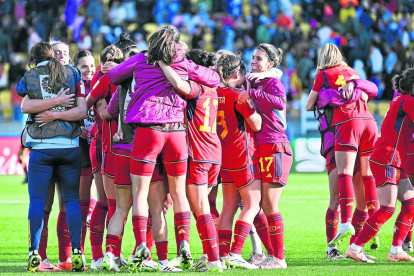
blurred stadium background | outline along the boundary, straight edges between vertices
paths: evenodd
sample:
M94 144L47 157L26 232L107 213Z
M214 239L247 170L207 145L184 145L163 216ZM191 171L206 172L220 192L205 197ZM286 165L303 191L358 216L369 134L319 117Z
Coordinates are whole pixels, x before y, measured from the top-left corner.
M107 0L0 0L0 174L23 174L23 169L17 160L20 147L20 133L25 119L20 110L21 99L15 92L15 85L21 78L27 68L27 53L33 45L42 40L59 39L70 45L71 57L80 49L92 50L98 63L99 52L108 45L117 41L121 32L130 32L139 49L147 49L146 39L162 24L173 24L181 31L181 39L192 48L203 48L209 51L224 49L240 53L248 65L255 46L262 42L267 42L283 49L284 55L282 67L284 74L282 78L288 97L288 133L295 150L294 172L320 172L325 170L324 161L319 154L320 139L312 112L306 112L304 104L313 81L318 50L327 42L334 43L340 47L349 65L355 68L362 78L375 82L379 88L379 96L369 105L380 125L393 94L391 77L409 67L414 60L414 17L414 0L125 0L121 1Z

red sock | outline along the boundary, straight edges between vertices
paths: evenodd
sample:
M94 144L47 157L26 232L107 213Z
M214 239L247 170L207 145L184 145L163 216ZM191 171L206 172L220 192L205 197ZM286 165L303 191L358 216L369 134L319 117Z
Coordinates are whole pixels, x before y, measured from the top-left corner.
M108 205L108 223L109 223L112 217L116 210L116 200L114 199L107 199Z
M407 234L406 239L405 237L404 243L408 243L412 241L412 233L414 224L412 224L410 229L408 233Z
M379 201L376 188L375 178L372 176L364 176L363 178L365 195L366 207L367 205L369 217L370 216L377 210L378 210L379 205Z
M161 242L155 242L157 253L158 261L163 261L168 259L167 254L168 256L168 241L163 241Z
M280 213L277 213L266 217L268 221L269 227L269 232L272 245L274 252L274 256L279 259L282 260L284 259L284 226L282 217Z
M351 222L353 207L354 197L354 193L352 180L352 176L347 174L338 174L339 182L339 199L341 211L341 223L344 223Z
M217 225L219 217L219 213L216 206L216 201L214 200L209 200L210 210L210 212L213 218L216 228L217 228Z
M92 256L93 260L97 260L104 257L103 255L102 248L103 238L105 226L105 221L107 214L108 208L106 202L105 204L97 202L91 217L90 226L90 237Z
M178 228L175 220L174 222L174 231L175 235L176 247L176 255L179 256L180 254L180 245L179 241Z
M115 254L116 249L119 243L119 237L115 235L107 234L106 239L106 251L104 252L109 252Z
M219 246L219 256L222 257L227 257L228 253L230 252L230 248L232 236L232 231L230 230L218 230Z
M355 235L351 236L350 240L350 244L352 244L359 233L363 228L364 225L368 217L368 213L363 211L361 211L356 208L353 214L352 220L352 224L355 230Z
M327 243L329 244L329 242L333 240L337 233L338 224L339 220L339 211L334 211L328 207L325 218L326 232Z
M246 239L251 229L251 225L250 224L243 221L238 220L235 225L234 232L234 239L231 248L230 252L236 254L241 255L242 250Z
M50 212L51 211L44 211L43 227L41 235L41 237L39 245L39 255L41 256L42 260L47 259L47 255L46 251L48 242L48 223Z
M219 259L218 252L218 247L216 237L216 230L214 225L214 221L211 214L205 214L197 217L197 228L200 238L202 242L203 249L203 253L207 254L209 262L217 261Z
M67 224L66 216L65 212L60 211L58 216L57 227L57 233L59 252L59 260L62 262L66 261L71 255L71 243L70 236Z
M412 198L402 202L401 209L400 213L395 223L393 239L392 245L395 246L402 246L403 242L406 237L412 226L414 215L414 198Z
M83 255L84 253L84 246L87 230L87 223L86 223L88 211L89 211L89 205L90 201L88 200L80 200L80 204L82 219L82 223L81 242L81 251Z
M179 244L184 240L188 242L189 243L190 228L191 220L191 212L183 212L179 213L175 213L174 215L174 219L177 225Z
M136 246L134 252L134 254L136 249L141 243L146 242L146 231L148 218L144 216L137 216L133 215L132 218L133 230L136 243Z
M267 254L272 255L274 254L272 245L268 229L268 223L267 218L263 211L261 211L254 219L253 223L256 229L256 231L266 249L267 253Z
M90 218L97 203L98 202L94 199L90 199L89 204L89 208L88 212L87 217Z
M373 215L369 217L365 224L363 228L360 232L357 238L355 239L354 244L362 247L370 240L371 240L374 235L379 231L381 227L385 222L391 218L395 211L395 207L381 206Z
M147 246L150 252L150 255L149 260L151 260L152 259L151 255L152 253L152 249L155 242L153 238L152 231L152 216L150 212L149 211L149 215L147 223L147 230L146 234Z

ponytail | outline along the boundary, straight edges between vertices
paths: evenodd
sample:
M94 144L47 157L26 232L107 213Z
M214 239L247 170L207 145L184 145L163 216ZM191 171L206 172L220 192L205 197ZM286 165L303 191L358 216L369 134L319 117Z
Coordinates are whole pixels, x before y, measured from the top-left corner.
M406 70L401 74L394 76L392 79L393 88L398 91L401 95L408 94L414 96L414 68L411 68Z

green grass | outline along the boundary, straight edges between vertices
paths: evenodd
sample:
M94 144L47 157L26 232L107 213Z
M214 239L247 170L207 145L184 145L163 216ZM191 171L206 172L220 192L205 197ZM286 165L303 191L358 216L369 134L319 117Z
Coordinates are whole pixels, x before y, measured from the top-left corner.
M367 275L377 274L384 275L404 275L411 274L413 270L412 264L404 263L396 264L387 262L386 258L392 241L392 230L396 215L381 229L381 246L378 251L366 250L366 252L377 257L377 263L372 265L364 264L358 264L350 260L330 261L325 259L326 244L324 218L328 203L328 184L326 174L292 174L282 196L280 209L285 223L285 235L286 257L288 269L283 271L265 270L254 271L238 270L227 270L222 275L274 275L278 274L299 275ZM27 262L27 212L29 201L26 185L21 184L22 176L0 176L0 273L24 273ZM49 260L56 264L58 256L57 240L55 231L58 211L58 207L55 203L49 222L49 231L48 254ZM193 219L191 231L191 247L194 259L202 254L201 244L196 231L195 221ZM133 248L134 242L130 217L125 232L123 251L127 257ZM175 247L174 236L170 230L169 259L175 255ZM251 243L247 241L242 254L246 259L251 250ZM89 239L86 243L86 257L89 266L91 258ZM168 225L172 225L173 216L171 210L168 214ZM221 211L222 199L220 193L218 199L218 207ZM343 252L348 247L344 244L338 248ZM104 272L83 272L89 274L107 274Z

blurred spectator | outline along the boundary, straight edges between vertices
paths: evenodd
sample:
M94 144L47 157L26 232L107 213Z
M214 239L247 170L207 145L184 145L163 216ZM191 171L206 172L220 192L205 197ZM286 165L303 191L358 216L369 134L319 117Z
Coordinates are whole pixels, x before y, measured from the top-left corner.
M79 40L77 44L78 44L79 51L80 50L86 50L90 51L92 47L92 38L90 34L89 34L85 28L82 28L81 35Z
M115 26L119 26L127 17L127 12L124 6L122 5L121 5L120 1L114 1L112 6L108 14L110 22L110 25Z
M142 51L147 49L148 47L143 35L140 33L136 33L134 37L135 41L135 43L139 51Z
M8 80L11 92L11 102L13 106L13 121L14 121L18 122L22 120L23 115L20 109L21 101L22 101L22 97L18 96L18 95L15 90L16 86L16 83L20 81L24 75L25 74L25 70L23 66L23 64L20 57L19 56L15 54L11 56L10 61L9 77Z
M8 62L10 54L11 54L11 43L10 36L6 34L3 28L1 26L0 28L0 56L2 61L4 61Z
M367 79L366 72L365 74L364 64L362 60L358 59L354 60L353 69L357 72L361 79Z

